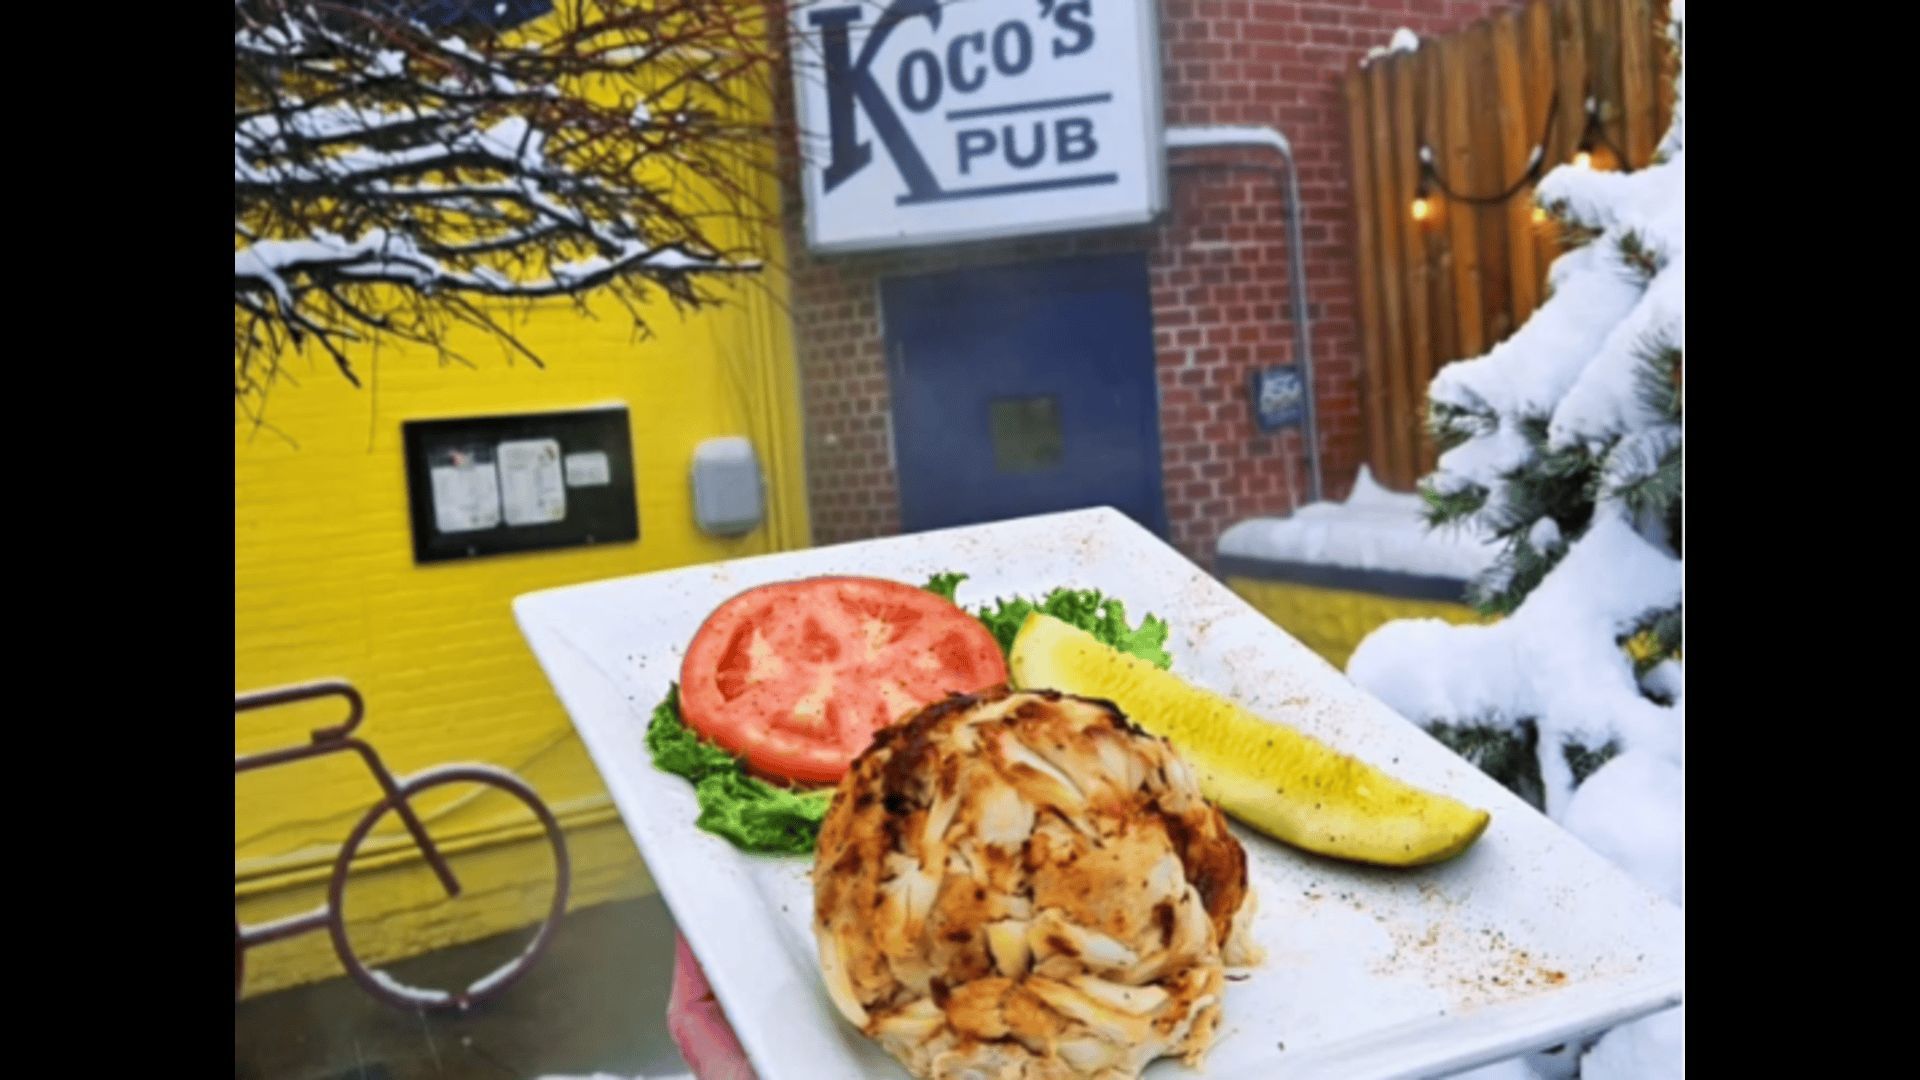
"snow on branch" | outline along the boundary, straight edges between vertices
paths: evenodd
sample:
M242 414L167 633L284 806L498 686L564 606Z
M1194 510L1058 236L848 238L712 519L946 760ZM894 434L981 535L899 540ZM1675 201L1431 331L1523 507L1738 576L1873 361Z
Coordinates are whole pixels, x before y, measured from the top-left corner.
M1536 462L1540 452L1582 449L1597 455L1642 429L1674 427L1674 421L1651 410L1639 394L1651 349L1680 346L1685 332L1685 157L1682 149L1665 162L1631 174L1606 173L1568 164L1552 171L1539 186L1540 201L1599 231L1597 239L1560 257L1549 270L1552 294L1519 329L1484 355L1445 366L1430 386L1429 399L1437 421L1464 436L1442 452L1428 486L1441 496L1482 488L1490 493L1474 516L1483 526L1498 527L1507 516L1511 477ZM1634 440L1609 467L1611 490L1643 474L1649 440ZM1536 448L1520 424L1533 418L1546 421L1546 443Z
M581 0L527 25L500 30L475 19L447 23L446 5L394 0L235 0L235 395L243 410L257 409L288 351L317 345L356 384L352 346L386 337L426 344L455 360L446 335L458 325L477 327L527 358L539 361L502 323L503 304L599 294L616 298L644 333L644 303L657 290L679 305L710 300L703 280L760 267L741 223L766 220L757 173L768 167L772 121L754 110L768 100L775 71L774 3L752 0Z
M1540 756L1548 813L1557 818L1573 794L1574 779L1559 747L1572 742L1594 747L1608 743L1674 758L1684 752L1684 708L1655 704L1642 693L1630 660L1615 642L1647 611L1678 605L1681 592L1681 562L1638 536L1615 507L1603 507L1590 528L1510 619L1488 626L1452 626L1435 618L1387 623L1363 641L1349 662L1348 675L1403 715L1424 722L1470 717L1505 728L1527 720L1539 724L1541 743L1554 749Z

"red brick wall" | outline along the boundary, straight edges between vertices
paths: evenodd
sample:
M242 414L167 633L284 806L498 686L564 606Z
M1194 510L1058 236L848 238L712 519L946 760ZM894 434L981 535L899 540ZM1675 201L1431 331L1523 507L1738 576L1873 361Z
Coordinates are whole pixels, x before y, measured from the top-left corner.
M1172 152L1170 210L1154 227L1099 234L871 256L810 258L797 228L792 231L794 316L806 419L809 486L816 543L830 543L898 532L900 526L877 286L885 276L1095 252L1146 250L1149 256L1159 379L1165 494L1173 544L1207 566L1221 530L1244 517L1287 512L1310 497L1300 431L1261 435L1253 424L1247 389L1253 368L1293 360L1284 205L1270 154L1235 150ZM1276 126L1290 138L1300 170L1306 274L1326 496L1343 498L1364 456L1346 119L1337 79L1402 25L1424 35L1444 34L1516 0L1160 0L1165 114L1169 125L1243 124Z

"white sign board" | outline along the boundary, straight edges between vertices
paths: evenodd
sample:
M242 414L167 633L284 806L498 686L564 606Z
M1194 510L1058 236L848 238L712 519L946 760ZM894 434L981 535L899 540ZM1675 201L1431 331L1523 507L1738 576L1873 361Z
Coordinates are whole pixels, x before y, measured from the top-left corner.
M1166 186L1161 113L1157 16L1153 0L803 0L792 15L809 246L818 251L870 250L1146 223L1164 207Z

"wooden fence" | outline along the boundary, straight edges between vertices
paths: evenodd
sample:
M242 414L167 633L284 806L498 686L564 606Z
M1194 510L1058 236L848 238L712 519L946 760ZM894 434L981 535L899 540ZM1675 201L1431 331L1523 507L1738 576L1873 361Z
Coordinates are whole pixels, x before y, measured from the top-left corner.
M1362 386L1372 471L1385 484L1405 491L1434 466L1436 453L1424 426L1426 389L1439 366L1486 351L1520 326L1541 302L1547 269L1562 249L1556 227L1534 211L1528 167L1536 144L1544 149L1538 176L1575 157L1587 141L1596 168L1645 167L1672 115L1672 72L1664 0L1535 0L1441 39L1424 39L1418 51L1381 58L1347 76L1344 89L1348 107L1365 371ZM1428 181L1423 219L1416 219L1415 200L1422 192L1421 146L1431 148L1433 174L1444 189ZM1591 97L1599 122L1589 133L1586 106ZM1474 202L1503 192L1518 187L1505 202Z

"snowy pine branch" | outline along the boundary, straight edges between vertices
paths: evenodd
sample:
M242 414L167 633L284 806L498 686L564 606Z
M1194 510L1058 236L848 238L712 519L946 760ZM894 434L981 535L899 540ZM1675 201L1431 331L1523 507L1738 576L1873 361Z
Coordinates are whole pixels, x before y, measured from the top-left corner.
M1681 347L1666 337L1650 335L1638 344L1636 351L1639 367L1635 376L1638 401L1648 414L1676 423L1682 421L1684 390L1683 384L1684 358Z
M1616 240L1621 262L1640 278L1643 284L1651 280L1662 269L1664 261L1660 254L1650 249L1634 229L1626 229Z
M1643 676L1661 664L1676 659L1682 651L1684 622L1681 606L1675 605L1648 612L1634 627L1631 633L1622 637L1622 647L1626 649L1634 664L1636 672Z
M256 410L289 351L314 344L356 382L350 347L385 338L421 343L457 360L447 334L469 326L533 361L540 359L505 326L502 305L597 293L614 298L644 333L643 305L655 291L689 306L709 299L700 282L710 276L758 268L737 223L766 217L753 181L766 156L771 126L748 107L767 93L776 60L763 6L751 0L609 0L562 7L536 23L505 32L478 25L429 26L419 16L422 5L390 0L235 0L235 395L242 408Z
M1596 747L1590 748L1578 742L1567 742L1562 745L1562 754L1568 766L1573 782L1576 786L1583 783L1602 766L1618 754L1620 749L1617 741L1609 740Z
M1429 401L1428 429L1440 451L1444 452L1475 437L1489 434L1497 424L1497 417L1486 411L1477 411L1447 402Z
M1426 504L1425 515L1428 525L1435 528L1459 522L1479 512L1486 502L1488 494L1486 487L1471 483L1456 487L1443 487L1433 482L1424 482L1419 487L1419 493Z
M1509 722L1463 722L1438 721L1425 726L1430 734L1537 809L1544 806L1544 791L1537 753L1538 731L1534 718L1520 718Z
M1617 499L1637 515L1663 515L1682 497L1683 445L1679 425L1665 425L1635 433L1618 441L1608 453L1601 471L1598 493L1601 497Z

